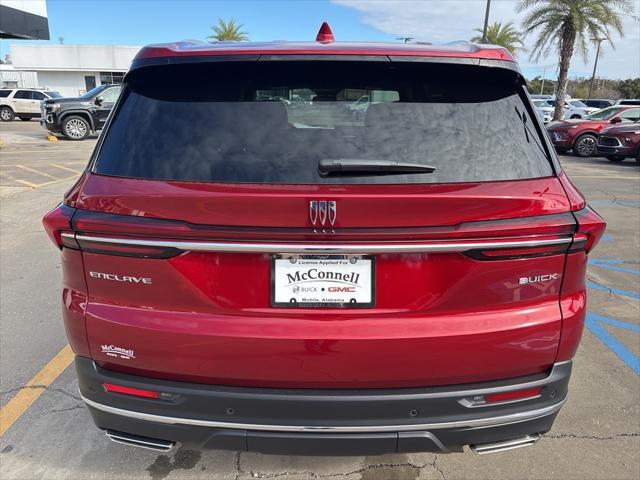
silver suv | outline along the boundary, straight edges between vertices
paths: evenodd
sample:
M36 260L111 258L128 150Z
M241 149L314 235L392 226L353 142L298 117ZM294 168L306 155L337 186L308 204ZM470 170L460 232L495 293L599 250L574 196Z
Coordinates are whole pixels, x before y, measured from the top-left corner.
M48 99L62 97L59 93L55 91L25 88L17 89L0 89L0 120L5 122L10 121L17 117L24 121L40 117L40 101Z

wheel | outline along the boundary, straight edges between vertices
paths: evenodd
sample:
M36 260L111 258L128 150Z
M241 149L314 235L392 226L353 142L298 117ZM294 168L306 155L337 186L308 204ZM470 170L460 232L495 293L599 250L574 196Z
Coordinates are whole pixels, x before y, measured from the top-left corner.
M626 157L622 156L619 156L612 155L605 157L610 161L615 163L619 163L623 161Z
M9 107L0 107L0 120L5 122L12 121L14 118L14 114L13 110Z
M70 116L65 119L62 124L62 131L65 137L71 140L77 141L86 139L90 132L90 126L88 122L83 118L79 116Z
M592 156L596 153L597 145L597 139L595 135L591 134L583 134L578 137L574 143L572 148L574 153L575 154L580 157L587 157Z
M555 147L556 152L559 154L566 154L569 149L568 148L560 147Z
M21 117L23 116L19 117L21 121L30 121L31 119L31 117Z
M571 119L580 119L582 118L581 115L577 114L573 114L570 118Z

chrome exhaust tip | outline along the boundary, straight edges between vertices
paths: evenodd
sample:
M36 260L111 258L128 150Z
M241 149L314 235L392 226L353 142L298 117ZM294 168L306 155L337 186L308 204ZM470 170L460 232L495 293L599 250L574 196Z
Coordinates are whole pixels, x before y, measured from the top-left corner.
M470 445L470 449L475 453L479 455L501 452L534 445L540 438L540 434L533 434L513 439L497 442L487 443L475 445Z
M166 452L170 451L174 446L176 442L146 437L120 432L110 430L106 430L106 435L110 440L116 443L143 448L155 451Z

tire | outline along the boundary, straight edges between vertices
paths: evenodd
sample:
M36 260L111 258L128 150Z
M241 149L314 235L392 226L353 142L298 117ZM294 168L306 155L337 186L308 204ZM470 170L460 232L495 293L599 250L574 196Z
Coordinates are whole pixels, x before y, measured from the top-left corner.
M0 119L1 121L8 122L13 120L15 116L13 110L9 107L5 106L0 108Z
M595 135L586 133L579 136L575 141L572 148L574 154L580 157L587 157L595 155L597 151L597 138Z
M621 156L610 155L606 157L608 160L614 163L620 163L627 157Z
M21 121L29 121L33 118L29 117L19 117Z
M88 121L84 118L80 116L76 116L72 115L64 119L62 123L62 132L65 137L66 138L73 141L78 141L86 139L90 133L90 126Z
M580 119L582 118L581 115L575 114L571 116L570 119Z

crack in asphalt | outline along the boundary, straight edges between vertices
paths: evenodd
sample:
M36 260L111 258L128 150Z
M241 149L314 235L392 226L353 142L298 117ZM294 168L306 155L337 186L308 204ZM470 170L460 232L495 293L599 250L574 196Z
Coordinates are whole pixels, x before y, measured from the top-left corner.
M84 409L86 405L82 404L78 404L68 408L60 409L53 409L49 410L50 413L57 412L55 413L62 412L66 412L74 410Z
M542 435L546 438L555 439L570 438L583 439L603 441L617 439L615 438L634 437L640 437L640 433L621 433L609 436L584 435L580 435L571 433L562 433L558 434L546 434Z
M423 464L416 464L411 462L395 463L384 463L370 464L358 469L346 472L338 473L318 473L308 470L292 471L288 471L273 473L262 473L251 470L247 471L243 470L240 463L242 452L236 452L234 463L236 474L234 480L239 480L241 476L247 475L253 478L270 479L296 475L319 479L328 478L345 477L373 470L393 468L404 468L420 470L430 466L440 473L443 480L447 480L444 471L436 464L438 456L435 455L434 461Z
M27 385L29 386L24 386L11 389L3 391L0 391L0 395L4 395L14 393L26 389L40 389L45 390L50 392L59 393L63 395L71 398L78 401L83 400L78 396L74 395L60 388L51 388L50 386L42 385Z

